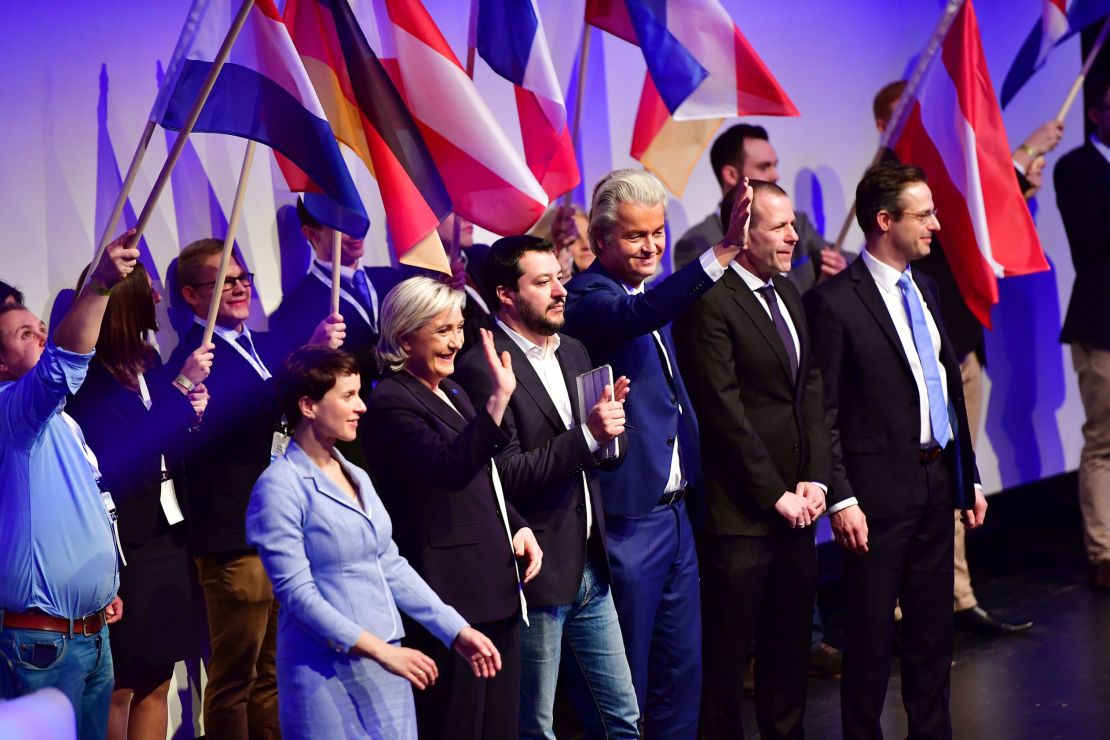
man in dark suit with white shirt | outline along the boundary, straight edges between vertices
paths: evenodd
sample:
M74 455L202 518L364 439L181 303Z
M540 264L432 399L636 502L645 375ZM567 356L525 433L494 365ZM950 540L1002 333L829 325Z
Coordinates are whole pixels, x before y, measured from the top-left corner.
M718 284L676 320L673 331L679 365L685 377L699 424L707 503L706 523L699 541L703 613L705 679L702 700L701 738L743 738L740 703L749 644L756 639L755 706L761 738L802 738L817 566L812 525L825 509L825 492L831 473L829 433L825 424L821 385L799 291L786 276L798 237L792 203L779 185L753 180L749 238ZM735 191L726 195L721 220L727 222Z
M826 418L831 432L833 472L827 501L835 539L846 549L845 578L848 591L841 707L844 738L882 738L881 719L894 643L894 604L899 599L902 609L902 694L911 738L951 738L952 728L948 705L953 634L950 600L953 584L952 509L963 509L965 526L980 526L987 506L980 489L963 397L959 363L944 329L935 282L910 268L910 262L927 254L940 223L922 170L889 162L868 170L856 189L857 219L866 237L866 249L848 269L806 294L804 301L825 393Z
M611 579L604 538L604 517L598 470L605 447L624 432L624 401L629 385L624 377L581 418L576 376L593 368L583 344L558 332L563 323L566 291L558 279L560 266L552 243L526 234L500 239L489 248L484 269L487 304L496 308L493 332L497 352L509 352L518 381L501 426L512 437L495 459L508 501L528 520L547 556L547 565L525 589L530 624L522 627L520 735L523 739L552 737L554 697L564 648L577 658L570 689L584 724L598 737L637 738L638 707L610 588ZM466 353L454 374L474 400L489 397L491 387L482 352Z

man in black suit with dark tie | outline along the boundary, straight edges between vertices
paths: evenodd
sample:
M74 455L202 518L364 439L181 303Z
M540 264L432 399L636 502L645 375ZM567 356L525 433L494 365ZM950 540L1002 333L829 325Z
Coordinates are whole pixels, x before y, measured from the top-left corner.
M867 239L865 251L847 270L806 294L804 301L825 393L826 419L830 427L833 469L828 504L835 539L846 549L845 580L848 591L841 707L844 736L850 740L882 738L880 721L893 652L895 600L902 606L902 697L912 738L951 738L952 728L948 705L953 633L951 598L953 583L952 509L963 509L965 527L980 526L987 506L980 489L963 397L959 364L945 331L934 281L910 268L910 262L927 254L940 224L923 171L914 167L888 162L868 171L856 189L857 219Z
M500 426L512 437L496 458L507 501L529 522L547 558L545 568L525 588L530 624L522 627L522 660L520 722L520 738L547 738L553 734L553 708L562 650L577 658L570 692L591 735L613 738L637 738L638 706L610 588L611 578L604 537L604 515L597 469L606 446L624 432L623 400L628 390L627 378L617 379L616 390L592 406L584 420L580 412L576 376L593 368L582 343L560 333L567 292L558 279L560 268L553 244L537 237L524 235L499 239L487 252L483 283L487 286L486 303L495 308L494 342L498 353L508 352L518 381ZM469 351L458 364L455 377L475 402L489 397L492 388L483 352Z
M283 358L283 341L272 332L253 332L244 324L250 317L252 275L233 257L222 285L215 285L223 247L222 239L202 239L187 246L177 259L177 278L183 300L193 309L195 319L170 358L170 367L182 367L187 356L200 345L212 294L218 292L219 304L213 341L215 347L211 374L204 383L212 396L201 425L191 439L184 463L189 537L207 607L211 647L204 704L205 725L220 738L275 738L279 737L275 664L277 607L257 552L246 541L245 516L252 487L270 461L273 441L281 416L272 390L271 372ZM343 339L343 323L319 320L311 341L336 347Z
M1054 175L1057 202L1069 242L1075 273L1075 280L1060 337L1062 343L1070 344L1073 362L1086 417L1083 427L1084 444L1079 462L1079 497L1083 514L1085 542L1090 568L1090 583L1095 590L1110 591L1110 291L1110 125L1110 79L1110 75L1090 86L1091 100L1087 113L1095 132L1084 145L1069 152L1056 164Z
M812 611L818 577L812 524L825 509L825 489L830 479L829 434L825 425L820 376L815 364L800 294L786 276L798 237L791 200L777 184L752 180L752 207L747 241L718 284L676 320L673 332L678 360L699 422L708 513L700 544L705 681L702 695L701 738L743 738L739 698L751 639L756 638L755 701L761 738L803 738ZM728 223L737 189L725 196L721 221Z

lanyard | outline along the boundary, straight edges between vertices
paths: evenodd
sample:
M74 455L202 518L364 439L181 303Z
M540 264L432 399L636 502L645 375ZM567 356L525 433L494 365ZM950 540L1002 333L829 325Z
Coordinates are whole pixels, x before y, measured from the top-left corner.
M160 466L161 476L160 503L167 521L171 526L185 520L177 498L174 483L169 474L164 455L160 455ZM146 381L143 373L139 373L137 377L141 399L149 412L152 407L152 401Z

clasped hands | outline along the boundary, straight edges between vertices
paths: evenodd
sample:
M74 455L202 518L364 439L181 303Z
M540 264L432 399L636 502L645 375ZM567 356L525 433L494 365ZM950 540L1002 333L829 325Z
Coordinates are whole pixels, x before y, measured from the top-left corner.
M805 481L797 483L795 491L785 491L781 497L774 503L775 510L790 524L791 528L804 528L809 526L817 520L825 510L825 492L816 483Z

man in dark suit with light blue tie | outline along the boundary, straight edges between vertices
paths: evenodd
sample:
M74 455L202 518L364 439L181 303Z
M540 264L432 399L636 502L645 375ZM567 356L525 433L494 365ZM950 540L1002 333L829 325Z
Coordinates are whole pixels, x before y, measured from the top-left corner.
M964 403L959 363L943 325L935 282L909 265L928 253L940 224L923 171L914 167L888 162L868 171L856 189L857 219L867 238L866 249L849 268L804 296L815 354L823 379L826 413L832 440L832 476L827 503L835 539L846 549L845 578L848 591L841 707L844 738L874 740L882 737L881 720L893 649L895 600L902 604L902 697L912 738L949 738L953 735L948 704L953 634L953 560L952 509L961 509L967 528L982 524L987 505L980 488Z
M697 732L701 684L701 632L697 560L685 497L700 470L696 425L669 336L668 323L716 284L743 242L749 199L740 200L723 242L708 248L699 258L645 292L645 281L655 273L665 247L666 192L655 176L637 170L618 170L604 177L594 189L588 236L598 259L569 283L564 332L584 342L595 364L611 364L615 376L627 375L632 390L625 405L627 456L620 469L600 472L604 501L605 529L618 615L647 738L693 738Z

